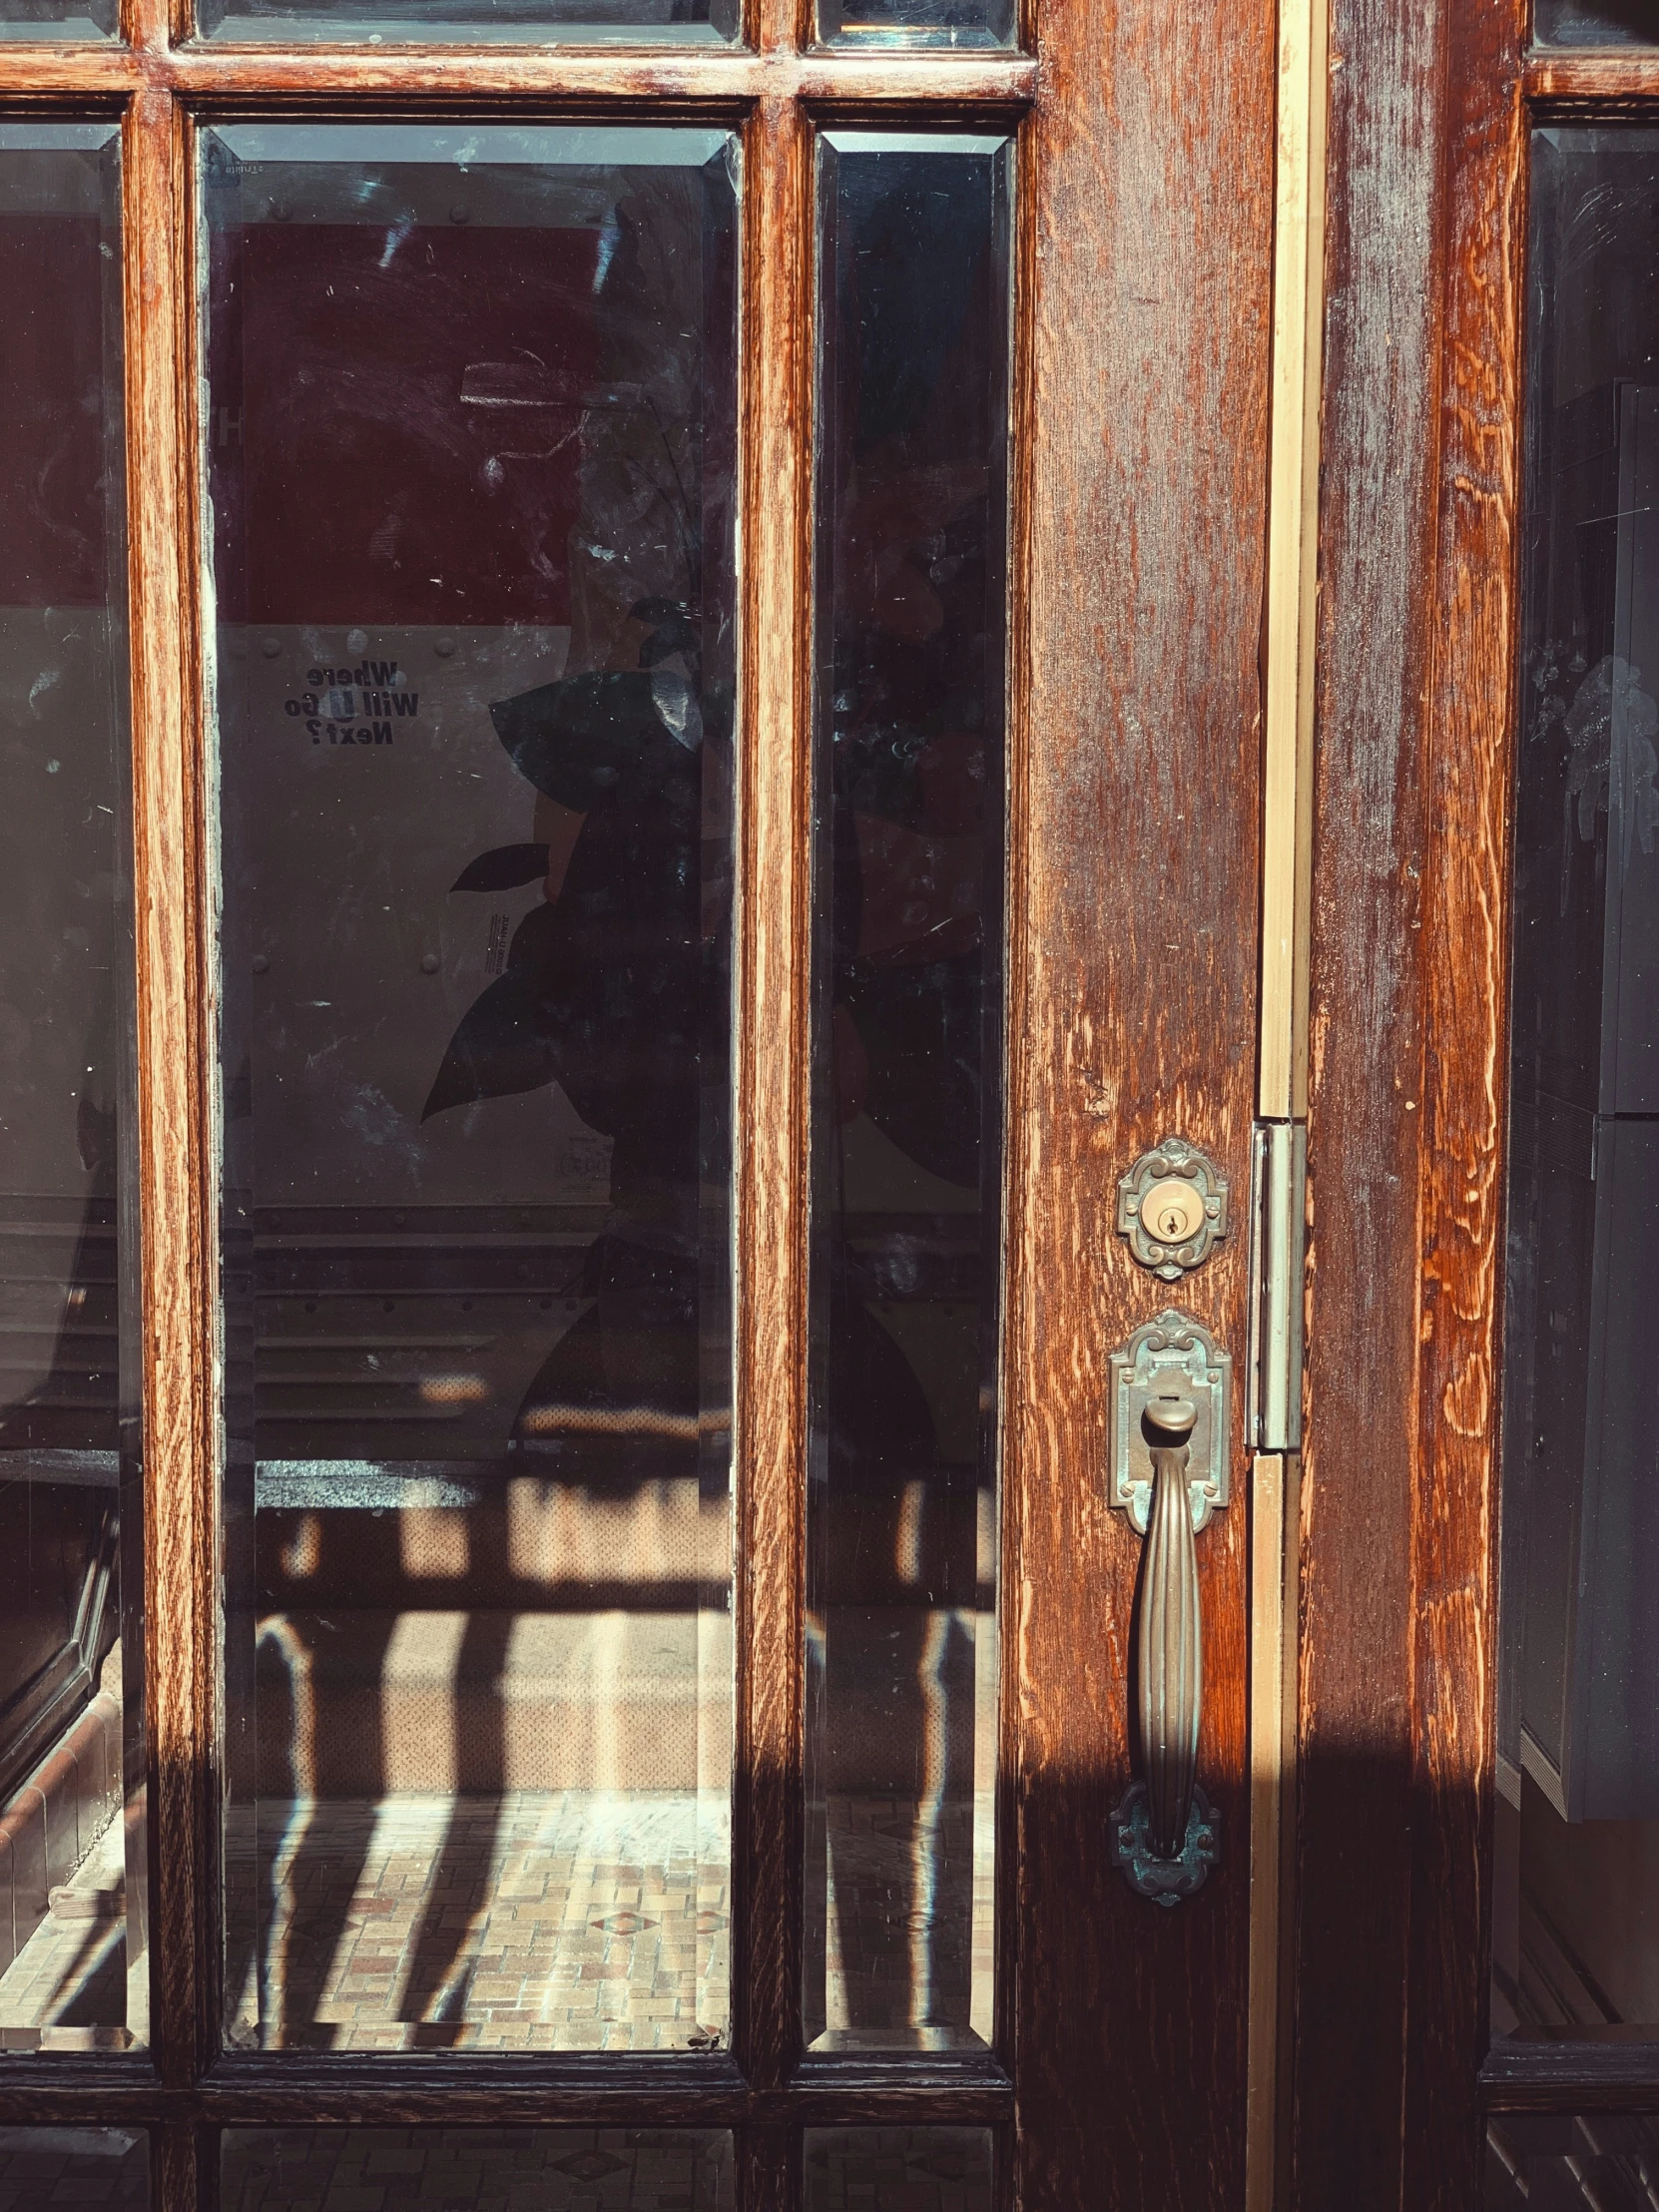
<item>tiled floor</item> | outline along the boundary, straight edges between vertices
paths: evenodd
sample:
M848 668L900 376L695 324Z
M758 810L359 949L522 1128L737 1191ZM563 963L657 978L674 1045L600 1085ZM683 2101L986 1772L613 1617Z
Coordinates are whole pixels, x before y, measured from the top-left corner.
M728 2008L730 1895L725 1803L665 1793L562 1792L494 1800L435 1797L261 1806L258 1851L249 1818L233 1809L227 1831L230 2038L243 2048L715 2049L724 2037ZM969 2023L989 2029L991 1897L988 1815L960 1805L926 1819L905 1799L837 1798L830 1802L831 1887L826 1933L827 2022L832 2042L908 2042L918 2020L955 2042ZM51 1914L0 1982L0 2035L57 2049L123 2040L125 1922ZM118 1823L75 1877L76 1893L115 1895L122 1885Z
M123 1824L114 1818L66 1888L94 1918L51 1911L0 1980L0 2041L6 2048L37 2047L53 2050L126 2047L126 1935L124 1913Z
M263 1804L258 1868L232 1826L229 1874L237 2040L249 2046L316 2045L363 2050L419 2047L533 2049L713 2047L726 2017L729 1902L724 1808L669 1794L569 1792L494 1800L396 1797L375 1805L326 1803L282 1809ZM263 1907L264 1927L255 1956L252 1919Z

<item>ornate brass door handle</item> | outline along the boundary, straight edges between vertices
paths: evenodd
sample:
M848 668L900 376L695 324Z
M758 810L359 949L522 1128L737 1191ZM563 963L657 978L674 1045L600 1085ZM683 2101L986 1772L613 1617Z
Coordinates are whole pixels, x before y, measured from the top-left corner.
M1218 1817L1195 1782L1202 1721L1203 1645L1195 1534L1215 1505L1225 1503L1227 1361L1200 1326L1182 1315L1162 1315L1135 1363L1116 1355L1125 1401L1119 1412L1139 1411L1140 1469L1125 1455L1114 1473L1113 1491L1145 1533L1136 1649L1136 1711L1142 1779L1133 1783L1113 1815L1113 1857L1136 1892L1170 1908L1201 1887L1219 1856ZM1195 1427L1205 1435L1203 1462L1196 1473L1192 1464Z

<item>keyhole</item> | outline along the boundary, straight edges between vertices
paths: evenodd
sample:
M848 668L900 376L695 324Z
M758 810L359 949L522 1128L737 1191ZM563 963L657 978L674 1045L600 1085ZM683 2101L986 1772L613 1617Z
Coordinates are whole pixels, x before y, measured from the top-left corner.
M1177 1209L1171 1208L1166 1210L1162 1217L1160 1227L1165 1238L1171 1240L1179 1240L1184 1227L1183 1214Z

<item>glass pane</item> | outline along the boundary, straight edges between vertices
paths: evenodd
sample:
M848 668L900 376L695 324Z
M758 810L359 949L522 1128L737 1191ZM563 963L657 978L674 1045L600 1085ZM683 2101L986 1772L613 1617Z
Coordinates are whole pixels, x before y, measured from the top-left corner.
M134 1054L124 567L118 138L115 125L0 124L0 284L11 305L0 327L0 2049L122 2047L144 2036L143 1590L132 1088Z
M822 372L817 756L818 991L813 1205L813 1393L809 1527L809 1838L806 2022L819 2047L974 2047L989 2040L996 1708L996 1407L1008 256L1006 142L846 135L829 140L821 158L826 349Z
M1659 1374L1648 1347L1659 1272L1659 132L1551 129L1534 134L1522 678L1516 810L1499 1725L1498 1906L1494 1935L1493 2026L1498 2034L1659 2035Z
M405 2205L485 2212L729 2212L735 2203L731 2136L722 2133L632 2129L382 2129L355 2127L227 2132L222 2141L222 2212L399 2212Z
M1015 35L1014 0L819 0L820 37L835 43L977 47L1008 46Z
M1507 2115L1493 2116L1487 2123L1484 2206L1490 2212L1649 2212L1659 2194L1659 2124L1652 2118L1602 2115Z
M143 2212L149 2201L149 2152L144 2135L110 2128L0 2127L0 2212L43 2212L43 2208L62 2206L113 2208L113 2212Z
M738 37L740 0L197 0L198 25L204 35L281 45L313 41L384 43L406 40L464 40L469 43L579 41L585 44L674 45L719 45Z
M1534 0L1534 36L1540 44L1595 46L1651 44L1659 41L1659 0Z
M258 2045L711 2048L725 2033L732 1697L728 1160L735 406L735 142L707 130L430 130L390 126L231 129L209 141L211 444L223 812L229 2012L236 2039Z
M118 0L0 0L0 40L83 39L114 35L118 25Z
M805 2136L806 2212L992 2212L992 2139L988 2130L969 2127L809 2129Z

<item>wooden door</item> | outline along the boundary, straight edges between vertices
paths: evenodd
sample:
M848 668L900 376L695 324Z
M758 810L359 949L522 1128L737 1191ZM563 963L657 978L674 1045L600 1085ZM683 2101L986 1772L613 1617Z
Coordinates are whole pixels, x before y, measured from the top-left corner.
M103 1485L122 1505L121 1664L59 1751L102 1795L34 1777L46 1856L7 1806L15 2010L0 1986L0 2154L20 2182L172 2207L326 2202L1216 2207L1276 2201L1287 1583L1305 991L1309 360L1315 38L1253 0L1212 7L886 0L854 14L787 0L189 8L130 0L118 23L29 4L0 41L13 254L59 249L7 376L27 457L10 482L21 775L58 776L69 688L100 747L82 811L117 825L99 899L120 1136L62 1169L117 1184L120 1436L96 1463L19 1462L20 1481ZM67 834L18 784L20 881ZM76 547L71 584L48 589L36 544Z

